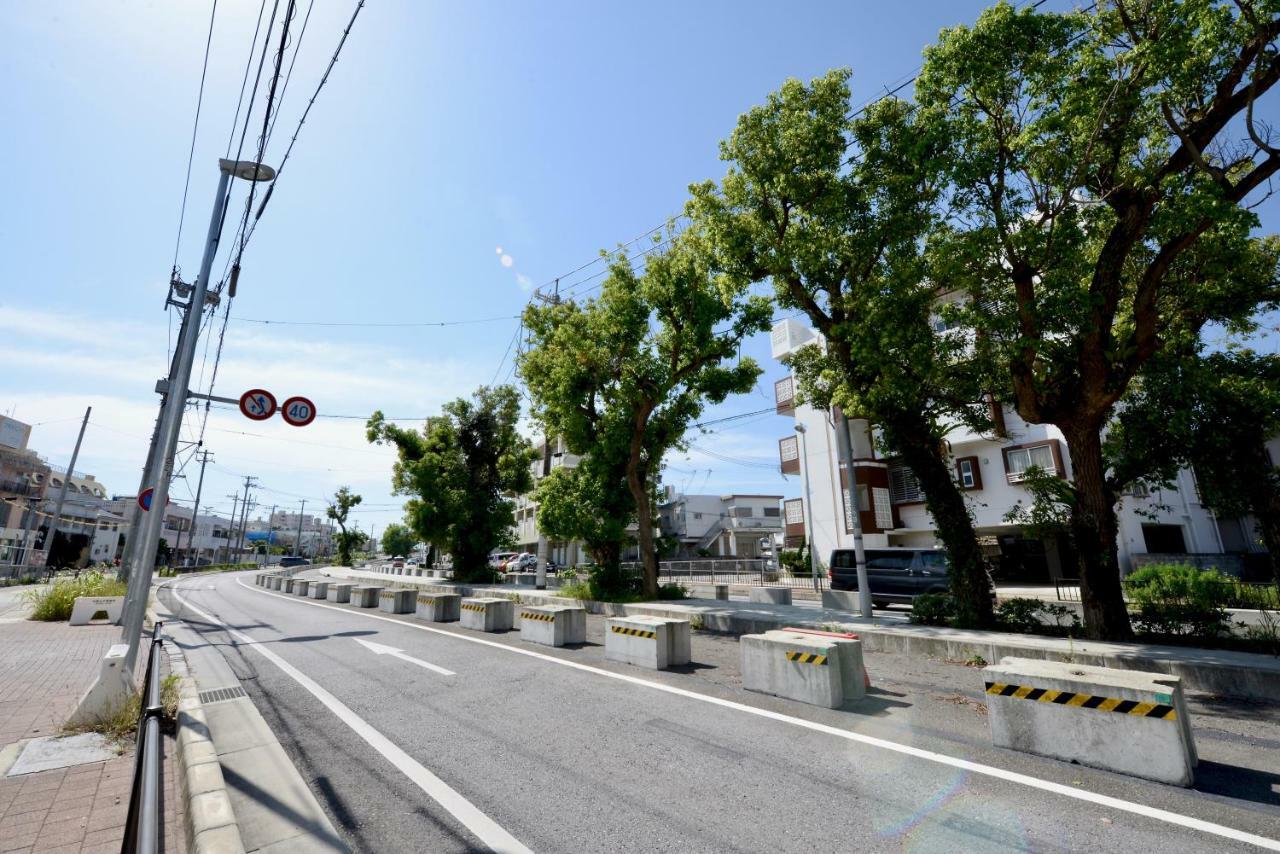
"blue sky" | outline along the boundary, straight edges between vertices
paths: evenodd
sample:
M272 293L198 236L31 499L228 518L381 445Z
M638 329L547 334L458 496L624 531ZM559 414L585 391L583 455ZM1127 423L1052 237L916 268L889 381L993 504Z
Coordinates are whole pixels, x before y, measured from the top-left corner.
M659 224L682 207L688 183L723 174L717 146L739 116L789 77L810 78L838 65L854 68L854 99L862 101L917 70L921 49L945 26L972 21L987 3L956 0L888 4L839 2L461 3L369 0L311 116L248 249L226 338L216 393L233 397L252 386L314 398L321 414L420 416L510 370L501 360L517 327L514 319L444 328L393 329L266 325L247 321L434 322L517 316L533 285L541 285ZM31 444L55 462L66 463L83 406L95 406L79 465L120 494L134 491L157 401L151 385L165 371L171 319L164 311L210 3L191 3L9 3L0 42L0 114L6 117L0 156L8 166L0 228L0 411L36 425ZM324 418L302 430L214 410L204 436L213 455L201 503L227 509L240 475L258 475L261 507L316 505L344 483L366 496L359 521L381 527L401 514L388 486L390 452L366 445L362 421ZM216 181L216 159L225 151L259 4L250 0L219 0L179 265L194 277ZM696 453L671 459L670 482L700 491L799 493L799 482L767 471L788 421L770 414L738 423L698 443L756 466L735 464ZM277 163L355 2L316 0L266 161ZM707 417L759 410L772 404L772 381L785 374L762 335L745 349L766 367L758 391L724 403ZM562 279L565 288L600 269L598 265ZM207 385L213 353L196 363ZM195 474L173 496L189 501Z

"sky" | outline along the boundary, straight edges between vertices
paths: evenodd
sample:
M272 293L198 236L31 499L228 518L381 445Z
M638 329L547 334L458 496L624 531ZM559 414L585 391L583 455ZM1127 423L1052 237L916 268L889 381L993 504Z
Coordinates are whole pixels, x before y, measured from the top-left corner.
M188 413L183 438L212 452L200 502L226 514L246 475L258 477L257 509L317 510L343 484L365 497L354 516L364 528L400 520L402 499L389 491L393 451L366 443L363 420L376 408L391 417L415 419L438 413L442 403L511 374L510 346L532 289L560 279L565 291L589 289L602 264L574 270L680 212L690 183L724 175L717 148L737 118L791 76L808 80L834 67L852 67L854 101L863 102L913 74L940 28L973 21L987 2L961 0L879 3L824 0L786 4L724 0L650 3L368 0L302 131L248 247L218 361L221 317L202 334L192 386L207 392L217 360L216 396L236 397L251 387L313 399L321 416L306 428L248 420L230 408ZM115 494L135 494L158 402L153 383L166 373L178 316L164 304L173 256L189 282L198 270L221 158L228 150L260 2L218 0L181 240L178 229L211 3L122 1L109 3L8 3L0 43L0 161L7 165L0 229L0 412L34 425L30 445L54 463L67 464L85 406L94 407L76 470L92 473ZM777 439L791 432L788 418L768 413L733 421L668 459L667 483L691 492L799 495L800 482L777 473ZM309 0L301 0L287 57L298 54L264 161L277 166L354 8L354 0L315 0L300 45L296 40ZM757 389L708 410L706 419L772 408L772 383L788 373L770 354L767 333L743 347L765 368ZM197 464L186 463L170 497L189 506L196 488ZM247 183L237 185L215 276L222 272ZM251 158L262 118L256 109L243 156ZM458 323L446 327L290 325Z

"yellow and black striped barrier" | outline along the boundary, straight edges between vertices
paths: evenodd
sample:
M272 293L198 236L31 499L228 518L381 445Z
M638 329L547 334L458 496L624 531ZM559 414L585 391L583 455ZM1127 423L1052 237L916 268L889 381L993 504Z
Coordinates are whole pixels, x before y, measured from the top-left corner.
M1009 697L1065 706L1168 720L1177 720L1177 713L1173 706L1165 703L1135 701L1068 691L1060 691L1010 684L985 682L987 695Z
M798 663L824 666L828 666L828 656L823 654L794 651L786 651L785 653L787 660Z
M555 622L555 615L551 614L546 614L534 612L522 612L521 615L522 619L528 619L545 622Z
M622 635L637 637L648 639L656 639L656 632L647 630L615 625L610 627L611 632Z
M469 603L460 605L462 609L467 611L479 613L483 613L485 610L485 605L472 604ZM418 601L422 601L421 597Z

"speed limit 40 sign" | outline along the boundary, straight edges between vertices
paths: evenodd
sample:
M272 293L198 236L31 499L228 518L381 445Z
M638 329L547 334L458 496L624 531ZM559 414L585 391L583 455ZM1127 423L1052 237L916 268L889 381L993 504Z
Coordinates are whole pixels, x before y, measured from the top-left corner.
M295 396L286 399L281 407L281 414L285 421L294 426L301 427L310 424L316 417L316 409L313 402L303 396Z

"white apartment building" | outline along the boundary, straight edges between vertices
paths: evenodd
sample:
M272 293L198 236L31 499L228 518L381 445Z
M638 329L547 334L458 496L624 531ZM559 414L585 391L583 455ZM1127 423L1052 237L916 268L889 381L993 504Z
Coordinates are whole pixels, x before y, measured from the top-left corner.
M172 551L171 561L174 565L218 563L227 560L233 543L231 535L232 521L216 515L202 514L195 516L194 509L171 503L166 509L164 523L160 534ZM94 546L95 555L99 546L111 545L111 557L97 557L93 559L111 561L119 557L129 533L129 522L137 497L133 495L116 495L108 502L98 522L98 531Z
M1077 573L1069 545L1063 537L1041 540L1028 536L1021 526L1004 521L1005 514L1018 503L1028 506L1032 497L1021 484L1023 472L1032 464L1071 479L1071 463L1063 435L1052 425L1028 424L1007 406L1002 411L1007 439L991 440L959 425L946 436L957 479L968 499L980 540L1002 580L1041 582ZM800 474L810 496L811 507L800 497L784 502L786 540L795 546L812 528L812 541L824 566L832 549L852 547L852 519L845 502L847 475L839 461L832 413L796 402L796 386L790 376L775 383L776 410L805 428L779 440L782 472ZM850 420L850 440L861 523L867 548L939 545L933 521L925 508L923 493L909 470L878 449L874 426L863 420ZM1215 515L1199 501L1192 472L1182 470L1173 489L1124 496L1120 502L1118 547L1122 568L1127 571L1137 554L1224 553L1223 535ZM777 322L772 331L772 355L779 360L802 347L821 344L819 333L793 318Z
M540 537L537 521L538 504L533 499L533 489L516 497L514 511L514 535L516 542L516 550L536 554ZM580 457L569 452L562 438L538 441L535 445L539 455L531 465L535 485L554 470L561 467L572 468L578 464ZM591 561L580 541L549 541L547 557L561 566L570 566Z
M672 555L672 559L690 559L706 554L717 557L755 558L772 554L774 542L782 532L782 495L730 494L725 495L677 494L669 486L665 499L658 509L662 535L675 537L679 543L679 550Z

